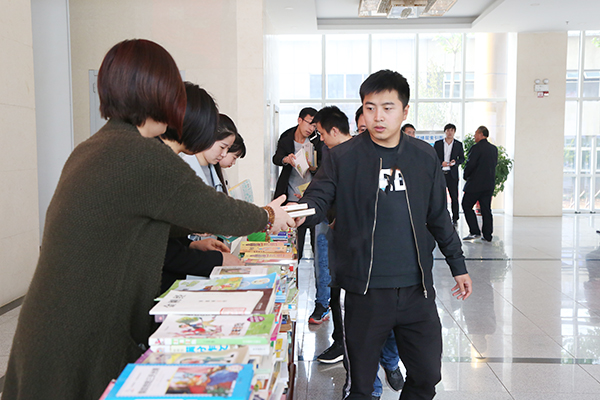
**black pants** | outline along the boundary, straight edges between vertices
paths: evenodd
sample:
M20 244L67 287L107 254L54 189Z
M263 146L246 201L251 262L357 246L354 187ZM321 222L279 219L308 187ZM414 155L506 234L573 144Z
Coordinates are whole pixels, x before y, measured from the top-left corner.
M302 259L303 254L303 250L305 242L305 239L307 228L305 225L303 225L297 228L297 240L298 262ZM310 229L310 233L311 247L314 255L315 253L315 227L311 225Z
M491 202L493 193L493 189L491 190L476 192L464 192L462 202L462 206L466 221L469 227L470 234L477 235L482 235L487 240L491 240L493 231L493 219L491 209ZM475 212L473 211L473 207L479 200L480 210L482 218L482 228L480 230Z
M444 174L446 182L446 186L448 190L451 200L452 217L452 221L454 222L458 221L459 217L459 212L458 189L458 179L455 179L450 172Z
M334 328L332 334L332 338L335 342L342 343L343 339L343 327L341 307L340 299L341 289L340 287L331 287L330 294L330 305L332 317Z
M400 399L405 400L413 399L430 400L435 396L435 386L441 379L441 363L442 347L441 326L434 300L435 296L430 293L429 299L424 297L422 286L416 285L406 288L384 289L369 289L366 295L345 292L345 303L344 330L347 355L347 375L344 393L346 399L370 400L382 348L389 334L390 330L394 331L400 358L407 369L407 375Z

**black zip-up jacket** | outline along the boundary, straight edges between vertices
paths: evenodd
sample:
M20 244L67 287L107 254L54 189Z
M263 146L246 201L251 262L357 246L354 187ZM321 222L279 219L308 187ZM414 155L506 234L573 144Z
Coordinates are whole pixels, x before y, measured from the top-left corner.
M337 214L333 244L335 256L331 266L332 284L354 293L367 293L371 274L373 241L376 224L379 172L381 168L381 161L369 134L366 130L356 137L331 149L300 201L316 209L316 214L307 218L305 224L310 225L323 220L331 205L335 201ZM432 146L421 140L401 134L396 164L404 179L410 216L416 245L417 257L422 274L422 283L425 296L433 290L432 268L433 264L433 252L436 240L450 267L453 276L467 274L460 240L454 229L447 210L446 185L437 155ZM395 265L389 265L390 272Z

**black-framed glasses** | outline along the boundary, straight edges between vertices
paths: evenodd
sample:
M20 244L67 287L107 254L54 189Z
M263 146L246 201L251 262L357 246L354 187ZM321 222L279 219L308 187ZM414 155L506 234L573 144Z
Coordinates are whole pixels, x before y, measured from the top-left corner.
M305 122L310 125L314 128L316 128L316 123L311 122L313 121L308 121L305 119L301 119Z

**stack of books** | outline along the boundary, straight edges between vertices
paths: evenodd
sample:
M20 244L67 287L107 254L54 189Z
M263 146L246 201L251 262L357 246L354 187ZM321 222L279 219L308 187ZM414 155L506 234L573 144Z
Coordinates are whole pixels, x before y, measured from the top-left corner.
M215 267L209 279L192 279L176 281L170 289L157 298L157 302L150 312L161 326L149 337L149 350L133 364L127 366L117 380L107 387L103 399L196 399L205 398L238 400L281 400L288 385L289 377L288 370L291 321L290 310L296 307L288 302L297 300L296 265L290 234L286 240L275 243L256 242L241 242L240 246L244 256L248 253L248 265L229 267ZM261 264L253 262L260 259L269 261Z

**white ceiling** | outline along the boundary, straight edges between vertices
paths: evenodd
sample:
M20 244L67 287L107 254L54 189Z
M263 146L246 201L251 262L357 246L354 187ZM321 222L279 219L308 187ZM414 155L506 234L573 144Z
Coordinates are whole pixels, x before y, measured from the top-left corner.
M360 0L265 0L268 24L267 29L269 33L278 34L320 33L346 32L365 33L375 31L403 31L422 32L445 31L484 32L535 32L581 30L600 30L600 0L457 0L456 4L442 17L421 18L401 20L382 18L358 18L358 9Z

